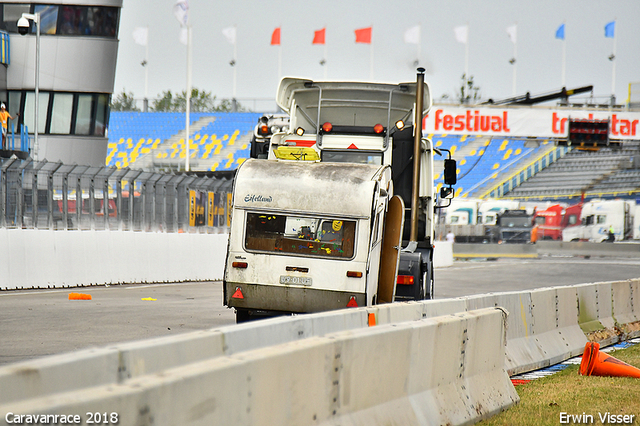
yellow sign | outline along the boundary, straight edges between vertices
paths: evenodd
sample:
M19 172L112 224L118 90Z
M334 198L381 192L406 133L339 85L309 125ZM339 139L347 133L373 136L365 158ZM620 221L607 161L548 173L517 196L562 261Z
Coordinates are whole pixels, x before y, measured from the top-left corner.
M214 193L212 192L208 192L208 209L207 213L208 219L208 226L213 228L214 224L214 216L216 213L216 208L214 204Z
M294 147L280 146L274 151L276 158L284 160L309 161L319 161L320 159L319 155L313 148L307 147Z
M189 193L189 226L195 226L196 210L196 193L194 190L190 190Z

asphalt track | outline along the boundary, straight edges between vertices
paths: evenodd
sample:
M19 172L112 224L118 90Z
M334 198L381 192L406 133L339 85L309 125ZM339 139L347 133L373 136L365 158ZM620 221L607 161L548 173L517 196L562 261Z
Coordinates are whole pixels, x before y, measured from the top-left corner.
M114 285L67 289L4 291L0 292L0 365L95 346L103 346L115 343L175 334L233 324L235 320L234 312L222 305L222 282L198 282L192 283L142 285ZM561 257L543 257L538 259L501 259L493 261L456 261L452 267L436 269L436 299L494 292L523 290L543 287L640 278L640 259ZM92 295L92 300L67 300L70 292L86 293Z

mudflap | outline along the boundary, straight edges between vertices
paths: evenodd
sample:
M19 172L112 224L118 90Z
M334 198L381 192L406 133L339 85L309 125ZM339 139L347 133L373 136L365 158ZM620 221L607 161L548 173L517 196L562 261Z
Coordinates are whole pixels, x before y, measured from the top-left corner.
M402 284L396 286L396 301L402 301L434 299L433 260L433 249L418 248L415 252L401 252L398 270L398 275L406 275L413 276L413 285Z

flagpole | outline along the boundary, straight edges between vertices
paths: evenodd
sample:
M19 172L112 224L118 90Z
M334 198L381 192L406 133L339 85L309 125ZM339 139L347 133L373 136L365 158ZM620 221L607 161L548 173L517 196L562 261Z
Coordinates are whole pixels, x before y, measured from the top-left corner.
M465 77L468 82L469 79L469 40L468 33L469 29L468 22L467 23L467 31L465 45Z
M614 30L613 45L613 50L612 57L613 55L612 63L613 61L612 68L612 83L611 96L612 105L616 104L615 103L615 84L616 64L617 60L616 55L616 39L617 41L616 35Z
M234 64L233 69L233 97L234 105L236 100L237 78L237 37L236 28L234 24L234 37L233 50L234 48L233 55L233 60Z
M324 70L323 69L324 80L327 80L327 62L328 64L327 57L327 52L326 39L325 37L325 42L323 45L323 52L324 50L323 57L324 62L323 66Z
M515 98L516 95L516 88L517 68L517 42L514 41L514 53L513 74L512 93Z
M374 55L373 44L374 46L373 39L373 31L371 30L370 50L370 80L373 81L374 79Z
M186 124L185 147L186 154L185 171L188 172L190 171L190 109L191 87L191 27L187 22L187 79L186 102Z
M566 89L566 37L563 37L562 42L563 47L562 52L562 87Z
M145 73L145 92L143 104L143 108L144 112L148 112L148 55L148 51L149 51L148 47L149 43L148 38L148 26L147 28L147 41L145 45L145 60L144 58L145 66L144 65Z

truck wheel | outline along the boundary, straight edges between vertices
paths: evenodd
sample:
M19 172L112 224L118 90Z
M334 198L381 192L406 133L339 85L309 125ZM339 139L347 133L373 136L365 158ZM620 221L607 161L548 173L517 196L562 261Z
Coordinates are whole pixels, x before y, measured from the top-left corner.
M248 310L244 309L240 309L236 308L236 323L241 323L249 321L252 319L250 314Z

